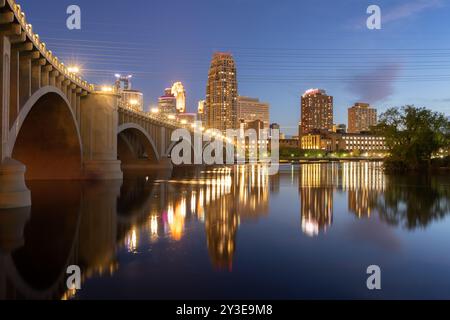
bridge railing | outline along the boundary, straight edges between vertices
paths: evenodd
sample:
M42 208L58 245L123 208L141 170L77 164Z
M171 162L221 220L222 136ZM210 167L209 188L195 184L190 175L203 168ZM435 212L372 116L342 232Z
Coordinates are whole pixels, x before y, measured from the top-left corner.
M179 128L184 127L179 122L171 119L163 115L150 112L146 112L141 110L139 110L132 106L128 104L121 102L119 102L119 108L121 108L132 112L138 115L148 119L151 120L174 127Z
M50 64L58 71L67 78L82 88L88 91L94 91L94 85L90 84L85 80L78 75L74 73L69 71L67 67L57 58L59 57L54 56L51 50L48 50L45 43L41 41L39 35L33 32L33 28L31 24L27 23L25 14L22 10L20 5L15 2L15 0L7 0L10 7L21 27L25 32L28 38L39 51L43 57L45 57Z

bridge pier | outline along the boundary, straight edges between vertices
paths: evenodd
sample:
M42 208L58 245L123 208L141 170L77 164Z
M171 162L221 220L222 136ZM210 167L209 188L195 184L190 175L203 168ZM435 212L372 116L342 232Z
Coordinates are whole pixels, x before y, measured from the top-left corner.
M25 170L25 166L19 162L10 158L10 152L8 144L10 121L10 105L11 97L10 89L16 90L15 84L11 85L10 76L15 73L11 71L10 63L11 59L11 41L7 36L1 35L0 38L0 209L5 209L31 206L31 195L25 184L25 180L24 176Z
M121 170L121 162L117 160L117 135L116 130L118 122L118 96L110 93L93 93L81 99L81 115L80 128L83 144L83 156L84 178L88 180L112 180L123 179L123 174Z
M5 209L26 207L31 206L31 196L30 192L26 186L24 177L26 168L22 163L10 158L5 158L0 165L0 209Z

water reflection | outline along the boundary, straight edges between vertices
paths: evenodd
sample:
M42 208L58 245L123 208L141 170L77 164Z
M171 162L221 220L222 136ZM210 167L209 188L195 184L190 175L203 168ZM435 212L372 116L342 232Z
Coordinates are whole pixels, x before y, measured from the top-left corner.
M359 218L366 217L370 217L378 197L384 190L385 186L385 176L383 172L381 163L369 162L362 163L354 162L349 162L345 163L319 163L304 165L300 168L299 190L301 201L301 226L304 233L310 236L316 236L327 231L333 223L333 213L334 209L333 202L335 191L340 192L344 192L348 194L348 209Z
M342 213L335 206L336 198L344 196L349 213L357 219L378 217L386 223L408 229L425 228L432 222L440 220L450 212L450 190L448 177L396 177L384 175L380 163L364 163L306 164L299 167L286 167L277 176L269 177L266 168L261 166L245 166L174 172L168 177L161 178L157 173L145 176L130 176L122 183L33 182L29 184L33 197L33 208L0 212L0 299L69 299L76 293L65 289L66 267L75 263L83 269L83 281L113 275L120 270L119 252L125 251L129 255L138 259L144 248L161 242L180 243L191 236L190 230L196 225L204 230L206 245L213 269L231 271L239 244L236 240L241 224L261 220L280 213L278 208L270 209L271 198L292 188L300 197L291 201L299 202L301 231L308 236L317 236L332 230L335 216ZM292 184L298 178L298 186L284 185L284 181ZM297 212L297 220L288 223L299 225Z
M393 176L387 177L387 181L386 188L383 193L372 202L376 207L382 220L392 225L403 227L410 230L418 228L424 228L433 222L443 219L450 211L450 185L448 177L444 175L440 176Z

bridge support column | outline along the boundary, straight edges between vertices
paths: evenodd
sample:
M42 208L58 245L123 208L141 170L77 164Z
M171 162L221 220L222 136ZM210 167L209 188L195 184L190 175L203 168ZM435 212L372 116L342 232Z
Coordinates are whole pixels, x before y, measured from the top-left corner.
M84 175L85 179L92 180L108 180L123 179L123 174L121 170L121 162L117 160L117 138L118 116L118 96L113 94L103 93L95 93L84 97L81 101L81 134L83 143Z
M19 162L9 158L10 156L10 151L8 147L8 143L10 118L9 114L10 108L10 81L11 69L10 65L11 57L11 43L7 37L0 37L0 52L1 56L0 63L0 149L0 209L5 209L26 207L31 205L31 195L25 184L25 180L24 176L25 170L25 166Z
M0 209L5 209L25 207L31 206L31 195L25 184L25 171L26 169L24 165L14 159L6 158L0 164Z

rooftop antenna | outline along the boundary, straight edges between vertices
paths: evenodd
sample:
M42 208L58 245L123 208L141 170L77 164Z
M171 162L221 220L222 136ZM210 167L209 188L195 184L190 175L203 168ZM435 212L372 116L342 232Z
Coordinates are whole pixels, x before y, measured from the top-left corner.
M130 79L132 78L132 75L123 76L120 74L115 74L116 79L115 86L118 91L122 88L122 83L123 85L123 90L130 90L131 88L131 83Z

